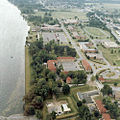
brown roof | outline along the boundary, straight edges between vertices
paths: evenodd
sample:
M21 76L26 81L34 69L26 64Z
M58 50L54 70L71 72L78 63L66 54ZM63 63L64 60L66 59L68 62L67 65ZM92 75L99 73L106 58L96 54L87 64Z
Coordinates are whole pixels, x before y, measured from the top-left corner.
M69 77L66 78L66 83L69 83L67 84L71 83L71 78Z
M56 70L55 63L58 61L54 60L49 60L47 61L48 69L55 72L56 72Z
M99 110L101 114L103 113L107 113L105 112L107 111L105 107L103 106L102 101L98 100L96 100L96 103L97 107Z
M85 60L82 60L82 64L85 70L87 71L91 71L92 69L90 65L87 61L88 60L83 59Z
M111 118L109 114L107 113L103 113L105 114L102 114L103 119L106 120L111 120Z
M73 57L57 57L57 60L62 59L70 59L75 60L75 58Z

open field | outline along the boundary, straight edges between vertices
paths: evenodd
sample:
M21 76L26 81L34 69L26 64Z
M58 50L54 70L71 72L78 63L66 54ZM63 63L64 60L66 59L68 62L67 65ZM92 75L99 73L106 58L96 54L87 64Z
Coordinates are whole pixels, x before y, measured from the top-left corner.
M120 9L120 4L111 4L105 3L107 4L103 4L104 7L108 9Z
M119 49L113 49L115 52L116 50L116 52L112 54L111 52L112 48L106 49L108 48L105 48L100 45L100 46L97 47L102 51L103 55L108 61L111 65L115 65L120 66L120 56Z

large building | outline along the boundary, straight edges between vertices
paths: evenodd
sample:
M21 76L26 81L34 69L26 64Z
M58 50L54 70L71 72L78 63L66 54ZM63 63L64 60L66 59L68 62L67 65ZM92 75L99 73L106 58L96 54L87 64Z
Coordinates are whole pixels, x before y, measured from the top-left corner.
M48 69L52 71L56 71L56 66L58 66L62 65L63 67L63 72L69 73L67 72L72 71L78 71L80 69L78 64L77 63L76 61L75 63L75 58L73 57L57 57L57 60L48 60L47 63Z
M90 65L87 60L83 59L85 60L82 60L82 64L86 72L92 72L92 69Z

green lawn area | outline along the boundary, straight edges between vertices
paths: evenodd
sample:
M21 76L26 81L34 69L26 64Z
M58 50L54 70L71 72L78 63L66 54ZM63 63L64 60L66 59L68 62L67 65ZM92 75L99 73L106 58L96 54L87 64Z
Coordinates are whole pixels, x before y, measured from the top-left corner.
M81 19L87 19L86 14L82 12L68 11L69 12L65 11L66 12L62 11L54 11L56 12L52 12L52 16L55 18L61 18L59 19L65 18L63 19L70 18L74 18L76 15L79 19L83 20Z
M25 48L25 93L29 93L28 92L30 89L31 73L31 67L30 66L31 62L31 58L29 54L29 50L27 46Z
M106 49L108 48L105 48L100 45L97 47L102 51L103 55L108 61L112 66L114 63L118 66L120 66L120 53L118 52L119 50L120 49L114 49L114 51L116 50L116 54L115 52L112 54L111 53L112 48Z
M91 35L95 35L92 37L96 36L97 37L106 38L110 36L110 34L108 32L95 27L87 27L85 28Z

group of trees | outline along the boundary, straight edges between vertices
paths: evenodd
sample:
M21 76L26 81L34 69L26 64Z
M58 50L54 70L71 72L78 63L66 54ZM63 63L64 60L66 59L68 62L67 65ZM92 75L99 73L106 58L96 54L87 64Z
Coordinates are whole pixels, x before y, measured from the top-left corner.
M117 120L118 117L119 119L120 115L120 108L118 106L118 102L116 101L112 102L111 99L112 98L107 97L103 99L103 104L105 104L106 109L107 109L111 116L113 118Z
M105 84L103 88L102 87L101 91L103 94L104 95L112 95L113 92L111 87L109 85Z
M81 70L82 71L70 71L68 74L68 76L72 78L75 84L82 84L86 83L87 79L87 75L86 72Z
M101 117L99 112L100 111L96 110L92 112L91 113L87 105L84 105L86 104L82 101L78 101L77 104L79 114L79 118L78 116L77 120L95 120Z
M53 18L51 14L52 13L48 13L46 12L43 17L41 16L30 15L28 16L28 20L34 24L35 25L40 25L44 23L52 25L59 24L59 21L58 20Z
M40 40L37 41L30 44L29 51L30 54L32 58L31 69L32 67L32 73L31 88L29 92L25 95L24 99L26 103L24 113L26 115L32 115L37 114L35 115L39 118L42 118L42 113L41 111L44 105L44 101L49 98L51 98L54 96L58 97L60 93L61 94L62 93L66 95L70 93L70 87L66 84L63 85L60 79L61 77L62 79L62 69L63 69L61 65L60 66L56 66L57 68L56 73L51 71L48 69L47 69L45 64L48 60L52 60L56 59L57 55L61 55L60 54L57 50L57 54L55 51L55 46L59 47L59 49L63 48L63 46L55 45L57 44L53 41L52 41L45 45L43 45L43 41L41 37ZM71 50L69 47L67 49ZM61 88L62 86L62 90L61 92ZM67 53L66 55L68 55ZM77 76L77 73L76 74Z
M70 46L61 46L57 45L54 47L55 53L57 56L69 56L76 57L77 54L75 49L73 48L68 47Z

